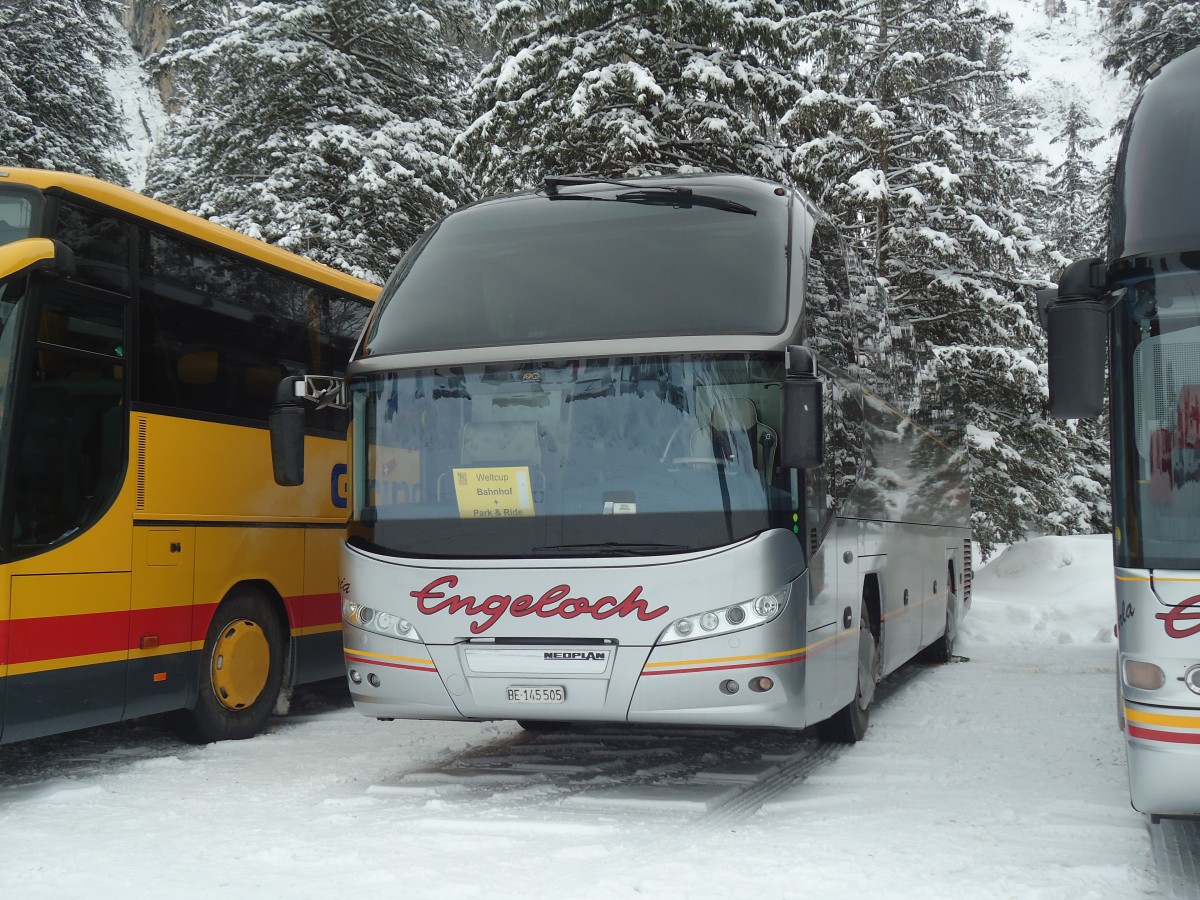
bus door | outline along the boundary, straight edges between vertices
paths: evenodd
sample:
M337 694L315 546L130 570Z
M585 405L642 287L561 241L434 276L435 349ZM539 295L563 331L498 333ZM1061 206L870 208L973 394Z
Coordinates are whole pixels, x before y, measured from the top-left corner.
M844 632L851 629L857 634L861 601L860 580L860 528L856 519L846 518L862 457L862 399L857 387L828 376L825 383L825 460L821 468L805 471L805 499L809 563L809 583L806 644L806 704L809 721L825 718L851 702L857 677L858 641L845 639Z
M843 632L858 628L860 605L859 589L858 524L849 520L834 518L824 540L810 552L806 647L806 705L809 722L823 719L845 706L852 698L857 675L858 641L846 639Z
M0 538L7 577L2 577L7 629L0 629L5 667L3 740L7 742L121 719L125 701L130 622L130 523L127 515L107 514L118 494L125 466L127 341L130 318L127 297L72 286L56 276L36 274L3 284L0 368L6 378L0 413L0 446L3 450Z

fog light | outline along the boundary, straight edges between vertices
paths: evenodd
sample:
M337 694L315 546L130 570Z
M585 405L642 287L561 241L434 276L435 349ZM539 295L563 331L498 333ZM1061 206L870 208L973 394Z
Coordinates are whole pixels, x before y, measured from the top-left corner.
M1165 674L1160 667L1152 663L1126 659L1124 663L1124 680L1129 686L1144 690L1159 690L1165 683Z
M351 669L348 674L349 679L355 684L361 684L362 679L361 675L357 670Z
M715 613L709 612L701 616L699 622L701 628L706 631L713 631L719 626L719 618Z
M766 676L759 676L750 680L748 685L752 691L759 692L765 692L770 690L773 686L773 679Z
M721 682L719 688L722 692L729 695L735 694L739 691L739 686L737 682L731 679Z
M1196 665L1189 668L1185 673L1183 680L1186 686L1194 693L1200 694L1200 665Z
M374 673L370 673L367 677L368 683L373 687L378 688L380 685L380 680L378 676Z
M775 615L779 609L779 601L777 597L773 595L765 595L754 600L753 605L755 613L763 618L769 618Z

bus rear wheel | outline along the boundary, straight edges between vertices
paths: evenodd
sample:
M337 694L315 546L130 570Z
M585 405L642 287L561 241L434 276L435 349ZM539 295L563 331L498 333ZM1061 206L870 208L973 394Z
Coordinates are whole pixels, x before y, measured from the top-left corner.
M273 709L283 681L285 648L283 624L269 602L260 593L244 590L231 594L218 608L208 629L202 655L198 695L194 707L173 713L169 722L178 735L189 742L199 743L250 738L261 731Z
M862 739L868 727L870 709L873 701L881 663L878 643L872 628L870 611L864 599L860 612L860 616L855 696L851 703L817 726L819 736L826 741L838 743L854 743Z
M954 656L954 648L958 630L957 597L952 591L948 596L947 601L945 630L942 635L925 649L920 656L920 661L930 664L943 664L951 662Z

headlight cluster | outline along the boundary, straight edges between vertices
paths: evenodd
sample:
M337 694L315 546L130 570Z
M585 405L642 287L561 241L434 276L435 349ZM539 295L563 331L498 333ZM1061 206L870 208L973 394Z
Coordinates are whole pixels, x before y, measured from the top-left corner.
M415 642L422 642L419 633L411 622L399 616L360 605L350 600L343 600L342 611L345 621L355 626L387 636Z
M733 605L678 619L666 628L658 639L658 643L668 643L694 640L742 630L764 624L776 618L786 605L791 586Z

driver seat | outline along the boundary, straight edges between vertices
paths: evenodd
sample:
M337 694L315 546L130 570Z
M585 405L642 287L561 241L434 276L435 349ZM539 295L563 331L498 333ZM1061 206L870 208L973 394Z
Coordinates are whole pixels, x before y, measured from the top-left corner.
M742 454L750 452L754 466L765 480L770 480L778 444L778 434L776 430L759 419L755 404L749 398L723 398L716 401L710 411L708 427L698 430L692 440L693 455L701 457L712 456L733 462Z

